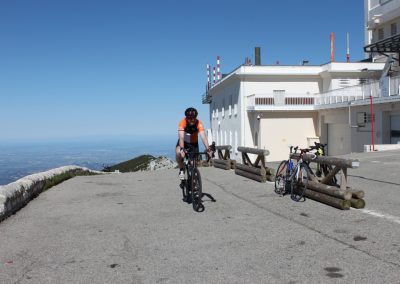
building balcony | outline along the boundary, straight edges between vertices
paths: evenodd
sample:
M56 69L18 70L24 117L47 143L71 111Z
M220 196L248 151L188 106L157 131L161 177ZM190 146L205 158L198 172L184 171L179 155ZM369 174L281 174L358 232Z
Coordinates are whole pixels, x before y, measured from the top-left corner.
M347 107L349 104L354 105L364 105L370 103L370 97L372 97L375 103L384 103L400 101L399 88L400 90L400 77L387 77L382 81L376 81L355 86L338 89L323 93L317 94L253 94L247 97L247 105L246 109L250 112L255 111L310 111L322 109L330 109Z
M304 111L314 110L315 102L315 95L303 94L254 94L247 97L247 111L290 111L294 110L299 111L303 110Z

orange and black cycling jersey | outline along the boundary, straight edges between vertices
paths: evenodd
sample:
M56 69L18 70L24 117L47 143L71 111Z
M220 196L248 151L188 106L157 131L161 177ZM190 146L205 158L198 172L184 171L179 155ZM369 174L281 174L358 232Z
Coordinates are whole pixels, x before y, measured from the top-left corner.
M185 118L180 121L178 128L178 131L184 131L184 142L193 144L198 142L198 133L202 131L204 131L204 127L201 121L197 120L195 124L191 125L187 122L186 118Z

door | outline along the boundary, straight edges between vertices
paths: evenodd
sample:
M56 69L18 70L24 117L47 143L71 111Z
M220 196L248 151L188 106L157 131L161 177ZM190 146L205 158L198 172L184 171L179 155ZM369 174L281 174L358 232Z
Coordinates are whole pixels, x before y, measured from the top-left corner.
M328 124L328 147L327 152L329 156L342 155L351 153L351 130L348 124Z
M390 118L390 132L391 144L396 144L400 143L400 115L391 115Z

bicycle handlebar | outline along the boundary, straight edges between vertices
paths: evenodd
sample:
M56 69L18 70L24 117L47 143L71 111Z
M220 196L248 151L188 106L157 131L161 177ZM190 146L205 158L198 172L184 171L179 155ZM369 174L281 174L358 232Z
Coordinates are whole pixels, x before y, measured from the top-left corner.
M209 153L207 150L203 152L196 152L192 151L194 147L189 146L189 148L184 148L183 150L186 156L187 155L189 157L193 157L203 155L207 155L207 161L211 160L210 159L210 156L207 154ZM211 157L212 158L216 157L215 156L214 154L216 150L215 147L215 142L212 142L211 146L207 149L210 150L212 152Z

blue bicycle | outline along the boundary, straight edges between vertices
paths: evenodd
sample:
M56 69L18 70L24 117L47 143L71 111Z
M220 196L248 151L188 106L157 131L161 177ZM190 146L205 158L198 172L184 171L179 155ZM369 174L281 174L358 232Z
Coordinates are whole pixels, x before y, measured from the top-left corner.
M313 173L307 162L303 161L303 157L305 153L309 152L309 149L300 149L297 147L290 146L290 150L289 159L281 162L277 169L275 179L275 190L274 190L277 194L284 195L290 193L291 195L291 199L297 202L304 198L305 192L306 192L309 178L308 173ZM292 159L290 155L297 153L297 150L300 150L300 155L299 153L298 159Z

